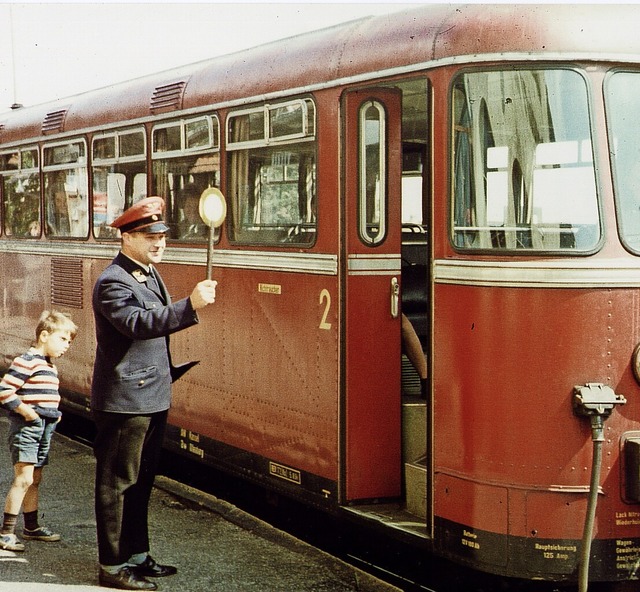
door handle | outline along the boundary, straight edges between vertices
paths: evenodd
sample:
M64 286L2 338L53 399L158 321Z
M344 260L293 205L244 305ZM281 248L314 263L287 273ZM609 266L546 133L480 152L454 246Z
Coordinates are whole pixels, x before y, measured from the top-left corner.
M391 279L390 300L390 311L392 319L398 318L399 314L400 287L398 280L395 276Z

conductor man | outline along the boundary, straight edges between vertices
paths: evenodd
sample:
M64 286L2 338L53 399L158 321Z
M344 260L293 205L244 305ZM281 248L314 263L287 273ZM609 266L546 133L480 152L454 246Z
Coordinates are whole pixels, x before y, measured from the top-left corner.
M216 281L204 280L195 286L189 297L172 303L162 280L153 267L162 260L166 244L165 233L169 230L162 219L164 200L159 197L148 197L133 205L111 224L121 232L121 251L99 277L92 292L97 344L91 392L91 407L97 430L93 448L96 459L95 505L101 585L124 590L156 590L158 585L146 578L169 576L178 572L176 567L158 564L149 553L148 505L156 472L171 399L171 386L193 363L176 368L172 363L169 348L169 335L199 323L197 310L215 302Z

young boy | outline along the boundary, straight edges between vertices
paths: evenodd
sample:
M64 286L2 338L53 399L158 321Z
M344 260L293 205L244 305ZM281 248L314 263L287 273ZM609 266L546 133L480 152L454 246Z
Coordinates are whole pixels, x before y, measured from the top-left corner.
M52 435L61 416L58 406L60 401L58 372L51 359L60 357L66 352L77 332L77 327L68 315L55 311L43 311L37 326L35 344L24 354L14 359L9 369L0 382L0 405L11 411L10 416L9 443L14 469L14 479L7 495L2 526L0 530L0 549L15 551L24 551L25 547L15 534L17 520L21 507L24 513L24 539L59 542L61 536L38 524L38 499L43 467L47 464Z

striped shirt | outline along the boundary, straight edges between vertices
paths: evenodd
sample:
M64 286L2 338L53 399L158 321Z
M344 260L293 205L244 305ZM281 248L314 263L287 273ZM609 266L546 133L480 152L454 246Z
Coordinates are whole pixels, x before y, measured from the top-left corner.
M47 417L60 417L58 409L60 400L58 371L55 366L43 355L31 348L28 352L15 358L10 367L0 382L0 405L10 410L15 409L21 402L33 406L39 415Z

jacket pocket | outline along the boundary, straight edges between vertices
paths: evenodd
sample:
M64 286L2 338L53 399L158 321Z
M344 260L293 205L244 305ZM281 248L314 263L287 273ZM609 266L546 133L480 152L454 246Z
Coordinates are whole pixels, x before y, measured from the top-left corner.
M127 384L132 387L136 387L141 388L156 380L157 378L157 366L154 365L135 370L121 375L122 382Z

